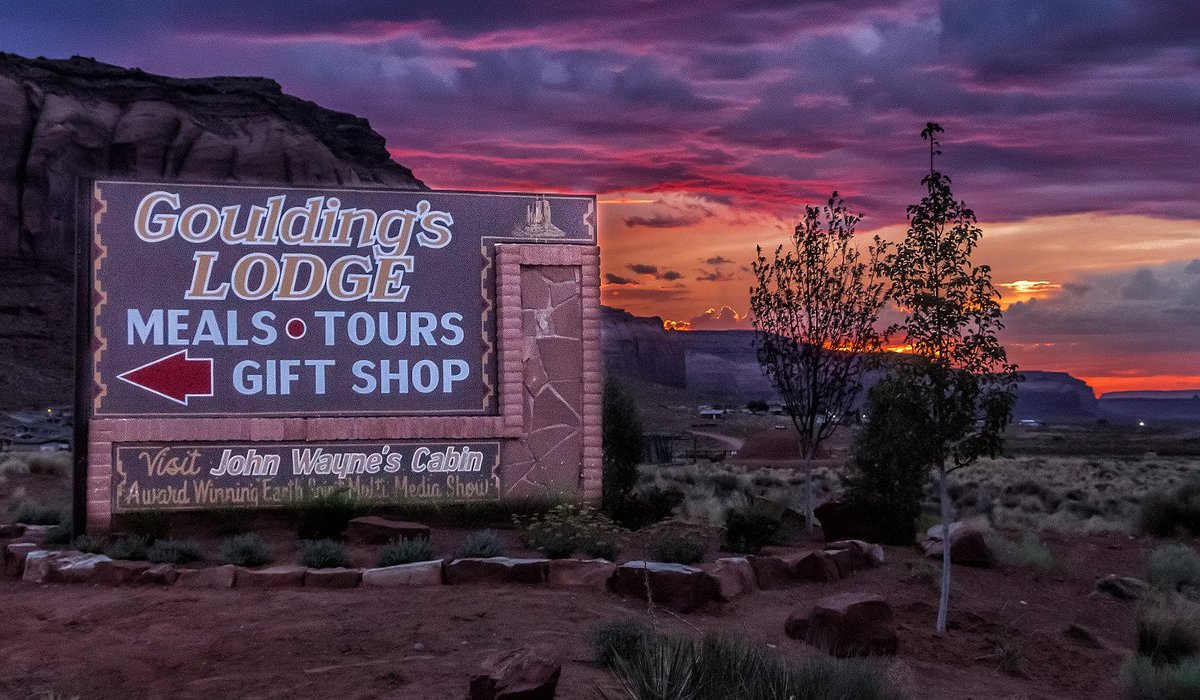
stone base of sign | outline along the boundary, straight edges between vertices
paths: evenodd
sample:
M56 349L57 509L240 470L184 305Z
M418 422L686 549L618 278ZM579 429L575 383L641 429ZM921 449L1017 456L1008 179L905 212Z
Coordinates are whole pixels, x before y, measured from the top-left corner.
M358 587L362 576L362 570L339 567L324 569L306 569L303 578L303 586L307 588L342 589Z
M497 416L334 416L291 418L94 418L88 422L87 527L88 533L111 533L114 515L114 492L128 476L114 471L113 446L127 443L160 444L227 441L302 442L414 440L441 441L495 440L501 444L500 496L507 498L565 496L588 502L599 501L601 490L600 406L602 387L600 356L599 251L594 245L514 244L494 245L495 303L492 309L496 325Z

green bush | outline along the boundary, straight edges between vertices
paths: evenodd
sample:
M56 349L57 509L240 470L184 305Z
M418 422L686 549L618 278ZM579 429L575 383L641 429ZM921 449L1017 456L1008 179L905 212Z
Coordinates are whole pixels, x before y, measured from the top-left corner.
M1147 566L1147 580L1155 588L1166 591L1182 593L1191 597L1200 597L1200 554L1187 544L1180 543L1156 548L1150 554Z
M457 552L458 558L484 558L504 556L504 546L496 532L491 530L484 530L470 534L461 542Z
M294 504L292 509L297 521L297 535L302 539L341 539L348 525L349 521L358 515L361 509L360 504L353 498L348 489L334 489L311 495Z
M250 509L231 506L223 506L208 510L208 516L218 534L228 535L239 534L249 531L253 528L256 512Z
M130 513L121 517L122 526L131 533L141 536L151 542L168 537L171 527L171 520L169 512L158 510L149 510Z
M347 566L347 560L342 545L337 541L330 539L321 539L319 540L306 540L302 542L298 559L299 563L307 567L319 569L342 567Z
M37 453L27 458L29 474L36 474L56 476L70 474L73 465L72 454L66 450L53 453Z
M203 556L198 543L190 539L160 539L153 543L147 550L147 560L156 563L185 564L203 560Z
M99 554L103 552L105 543L104 538L92 535L82 534L71 540L71 548L77 551L90 554Z
M1177 665L1155 665L1149 658L1139 657L1132 660L1125 668L1125 677L1130 697L1134 700L1194 700L1200 697L1200 659L1188 659Z
M588 505L562 504L542 515L525 518L514 516L513 523L522 530L521 538L526 545L542 552L549 558L558 559L570 557L577 551L587 552L591 556L610 554L615 557L622 531L608 517Z
M1160 599L1147 599L1138 607L1136 619L1138 653L1156 663L1176 664L1188 658L1200 655L1200 605L1176 596L1168 596Z
M750 700L773 700L777 698L833 699L878 700L904 697L900 690L892 685L882 668L870 662L813 656L800 661L784 660L744 641L705 636L697 641L679 637L648 634L633 644L636 653L628 654L615 650L610 652L611 665L628 696L640 700L708 698L736 698Z
M693 535L668 529L657 531L651 538L648 547L654 561L689 565L701 562L707 550L705 543Z
M628 659L637 657L652 633L647 627L633 620L616 620L602 623L593 628L588 639L599 664L606 668L612 668L617 658L622 657Z
M623 526L635 530L670 518L685 499L684 491L674 487L665 488L651 486L639 489L628 496L619 509L610 512L613 518Z
M384 567L434 560L435 556L433 548L428 538L421 537L409 539L401 539L382 546L379 553L379 566Z
M725 546L727 550L736 553L757 554L776 537L782 526L782 509L777 505L753 501L745 505L731 508L725 514Z
M998 533L990 532L985 535L986 542L1001 563L1013 566L1028 567L1041 574L1048 574L1060 571L1063 565L1062 561L1054 556L1047 547L1043 544L1034 532L1023 532L1020 543L1014 543Z
M1145 497L1142 502L1139 520L1139 529L1144 533L1160 537L1169 537L1183 534L1200 535L1200 480L1194 480L1180 486L1173 492L1155 492Z
M62 523L65 518L63 512L57 508L43 504L22 502L12 511L12 517L14 522L30 525L57 525Z
M602 508L620 521L618 514L629 512L630 506L629 501L638 478L638 465L642 459L643 445L643 432L635 403L622 386L615 379L606 379L603 387L602 402L602 450L603 454L602 489Z
M147 556L148 539L144 536L138 535L125 535L110 540L104 548L103 553L112 559L133 560L145 560Z
M224 564L233 564L246 567L259 566L271 563L275 559L272 550L262 539L259 535L251 533L232 537L225 541L220 549L219 560Z
M71 517L65 517L62 522L52 526L47 533L46 540L48 544L61 545L65 545L71 541L73 532L73 521Z

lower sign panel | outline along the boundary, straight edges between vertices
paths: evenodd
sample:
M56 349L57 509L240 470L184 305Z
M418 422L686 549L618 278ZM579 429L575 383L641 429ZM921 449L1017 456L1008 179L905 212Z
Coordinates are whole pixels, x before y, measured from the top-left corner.
M285 506L340 489L359 502L386 504L435 500L455 501L496 499L500 497L499 442L251 443L201 443L113 444L113 475L114 513L153 510L190 510L228 507L265 508Z

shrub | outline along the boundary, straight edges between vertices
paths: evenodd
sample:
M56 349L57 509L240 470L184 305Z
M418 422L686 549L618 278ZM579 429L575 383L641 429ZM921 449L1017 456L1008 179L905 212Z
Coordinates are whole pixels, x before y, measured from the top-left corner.
M334 489L314 494L302 499L292 507L297 521L297 534L302 539L341 539L349 523L360 511L360 506L351 495L348 489Z
M1200 480L1194 480L1180 486L1173 492L1155 492L1145 497L1142 502L1139 518L1139 527L1142 532L1160 537L1168 537L1182 534L1200 535Z
M92 535L82 534L71 540L71 548L84 553L93 554L98 554L103 553L105 542L104 538Z
M14 522L22 523L28 525L59 525L64 519L64 513L57 508L42 504L25 502L18 505L14 510L12 515Z
M122 517L122 523L125 529L132 533L143 537L152 542L166 537L170 534L171 524L170 515L167 511L155 510L130 513Z
M457 552L458 558L485 558L503 556L505 547L494 530L484 530L470 534L461 542Z
M598 552L615 556L621 531L608 517L587 505L561 504L543 515L524 518L514 516L513 523L522 529L521 539L526 545L542 552L549 558L558 559L569 557L577 551L584 551L598 557Z
M1200 659L1188 659L1177 665L1158 666L1145 657L1139 657L1132 660L1125 668L1125 675L1130 697L1136 700L1191 700L1200 697Z
M342 567L347 566L347 560L341 544L333 539L323 539L319 540L307 540L302 543L298 559L299 563L307 567L320 569Z
M891 684L880 667L869 662L813 656L800 661L783 660L760 648L743 641L706 636L697 641L665 635L647 635L634 645L637 653L628 654L613 651L610 663L629 697L641 700L668 698L740 698L764 700L778 698L854 698L858 700L902 698L901 692Z
M218 533L229 535L247 532L254 526L255 512L249 509L230 506L223 506L209 510L208 515Z
M161 539L153 543L147 551L147 560L156 563L185 564L202 560L203 556L198 543L189 539Z
M52 526L47 533L46 540L48 544L63 545L71 542L73 531L73 519L67 516L63 521Z
M147 556L147 549L148 541L146 537L139 535L126 535L110 540L103 550L104 554L112 559L135 560L145 560Z
M29 473L55 476L69 474L72 468L72 453L65 451L50 453L37 453L30 456L27 460Z
M611 512L614 519L623 526L632 529L639 529L648 525L654 524L671 517L685 499L684 492L674 487L664 488L656 486L649 486L638 490L627 498L621 509Z
M704 542L695 536L672 530L661 530L653 535L648 545L650 551L655 561L688 565L700 562L706 553L707 548Z
M643 646L652 633L647 627L633 620L616 620L603 623L592 629L589 640L597 661L602 667L612 668L616 658L621 657L628 659L639 655Z
M1178 663L1187 658L1200 655L1200 605L1175 596L1158 599L1146 599L1138 608L1136 617L1137 639L1137 652L1155 663Z
M251 533L232 537L225 541L220 550L219 559L223 564L234 564L240 566L259 566L271 563L275 559L272 550L262 539L259 535Z
M741 479L735 474L727 472L716 472L710 479L715 495L723 497L728 497L736 491L740 489L741 483Z
M756 554L776 536L782 525L781 508L775 505L754 501L742 506L729 509L725 517L725 546L730 552Z
M988 532L985 538L1000 562L1006 565L1028 567L1042 574L1047 574L1058 571L1062 565L1061 560L1057 559L1033 532L1024 532L1019 543L1012 542L995 532Z
M435 558L433 549L428 538L420 537L421 538L401 539L382 546L379 553L379 566L384 567L432 560Z
M1147 567L1147 580L1154 587L1166 591L1183 593L1187 595L1200 597L1200 556L1191 546L1180 543L1156 548L1150 554Z
M619 519L618 514L630 512L629 500L637 480L637 469L642 457L643 445L643 433L636 406L626 391L616 380L608 379L604 382L602 398L602 441L603 461L602 484L602 506L604 510Z

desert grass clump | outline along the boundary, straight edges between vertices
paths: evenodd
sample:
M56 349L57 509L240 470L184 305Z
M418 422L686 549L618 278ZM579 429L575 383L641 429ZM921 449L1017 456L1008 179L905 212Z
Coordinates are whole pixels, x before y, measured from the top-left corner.
M522 530L521 538L526 545L542 552L551 559L568 558L578 551L583 551L595 556L609 554L616 556L622 531L614 522L602 513L587 505L561 504L544 514L522 518L518 516L513 517L514 524Z
M274 561L274 555L268 544L257 534L251 533L232 537L225 541L220 549L219 560L224 564L231 564L248 567L265 565Z
M697 640L667 635L647 634L642 637L617 637L631 644L634 653L622 652L615 645L609 647L609 663L628 697L643 700L706 698L740 698L750 700L765 700L779 698L851 698L869 700L903 698L902 692L892 684L883 668L869 662L814 656L801 661L787 661L745 641L709 636Z
M307 540L302 542L298 559L300 564L311 568L320 569L343 567L347 565L347 559L342 546L339 542L331 539L321 539L319 540Z
M653 534L648 543L648 548L654 561L687 565L699 563L707 552L707 547L703 540L693 535L671 529L661 529Z
M185 564L203 560L203 555L199 545L196 541L189 539L161 539L154 542L147 550L147 559L153 563Z
M1193 700L1200 697L1200 659L1188 659L1176 665L1157 665L1145 657L1137 657L1129 662L1123 670L1129 695L1132 700Z
M495 531L491 530L483 530L469 534L460 544L456 554L460 558L486 558L503 556L505 551L504 545Z
M653 633L647 626L632 620L624 619L607 621L596 626L590 631L589 642L598 663L605 668L613 668L616 658L636 658Z
M350 521L362 511L361 505L350 493L348 489L333 489L310 495L292 505L292 510L296 520L298 537L302 539L341 539Z
M105 542L104 538L93 535L81 534L71 541L71 549L88 554L99 554L103 553Z
M1023 533L1019 542L1013 542L995 532L989 532L985 538L999 560L1004 564L1029 568L1040 574L1049 574L1061 571L1063 564L1041 541L1035 533L1027 531Z
M32 502L22 502L15 507L12 513L12 518L14 522L30 525L57 525L62 523L64 519L64 513L59 508Z
M378 563L379 567L385 567L433 560L435 558L433 548L428 538L424 537L407 539L399 539L382 546L379 552Z
M1141 532L1160 537L1169 537L1181 534L1200 535L1200 480L1192 480L1180 486L1173 491L1161 491L1153 493L1143 499L1138 523Z
M1136 618L1138 654L1157 664L1177 664L1187 659L1200 656L1200 604L1175 596L1167 596L1160 598L1149 598L1138 607Z
M725 514L725 548L736 553L757 554L776 537L782 526L782 508L776 505L757 501L752 501L744 505L731 508Z
M1187 544L1179 543L1155 548L1150 554L1147 566L1147 580L1153 587L1165 591L1181 593L1191 598L1200 598L1200 554Z
M112 559L125 560L147 560L148 539L144 536L138 535L125 535L111 539L103 549L103 553Z

